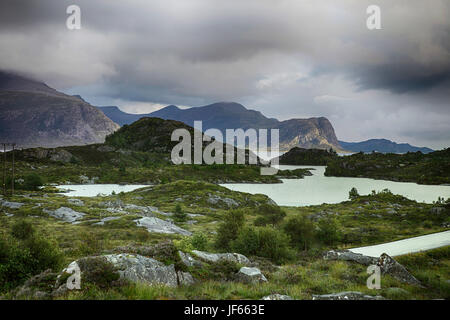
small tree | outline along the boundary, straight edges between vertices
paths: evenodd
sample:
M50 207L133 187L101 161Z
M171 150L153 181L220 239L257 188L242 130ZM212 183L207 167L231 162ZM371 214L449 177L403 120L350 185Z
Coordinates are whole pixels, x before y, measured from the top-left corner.
M263 226L270 225L274 226L281 222L284 218L286 214L280 207L275 205L263 204L257 208L258 212L260 216L256 219L254 224L258 226Z
M174 219L177 221L182 222L187 220L187 215L182 209L180 205L181 204L177 204L177 205L175 209Z
M317 238L323 243L327 245L332 245L334 244L341 239L341 234L339 225L336 219L334 218L325 218L319 220L318 225L319 229L317 231Z
M303 216L300 215L289 218L284 225L283 228L286 234L290 237L292 245L302 249L306 250L310 247L314 240L314 225L311 220Z
M192 247L197 250L203 251L207 249L208 245L208 239L204 233L198 232L200 233L194 233L190 240Z
M43 181L41 177L38 175L33 173L28 175L27 175L24 180L24 182L23 189L32 191L36 191L39 190L40 187L43 186Z
M230 242L238 237L239 232L244 225L245 220L244 216L244 212L241 210L233 210L229 211L225 217L224 221L219 227L217 231L217 237L215 242L215 246L219 249L230 250Z
M356 188L354 186L349 192L349 198L350 200L354 200L360 196Z

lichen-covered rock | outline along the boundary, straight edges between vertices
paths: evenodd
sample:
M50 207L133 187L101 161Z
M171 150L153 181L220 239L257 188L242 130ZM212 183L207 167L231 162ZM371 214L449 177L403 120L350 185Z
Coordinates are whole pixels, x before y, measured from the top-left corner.
M350 291L348 292L343 292L324 295L314 295L312 296L312 300L384 300L384 297L380 296L376 296L364 295L363 293L354 291Z
M195 259L189 253L181 252L183 251L178 251L178 254L182 263L186 266L188 267L192 267L196 266L201 267L202 265L203 264L199 261Z
M178 271L177 274L178 280L178 284L181 285L187 286L191 285L195 283L195 281L191 274L187 272Z
M73 210L73 209L65 207L61 207L54 211L45 209L43 211L53 217L57 219L62 220L66 222L72 223L78 220L82 219L85 214L85 213L78 212Z
M57 277L57 273L53 273L50 269L45 271L28 279L22 286L21 286L16 290L15 295L16 298L47 299L51 297L54 290L55 281Z
M408 272L406 268L391 257L385 253L383 253L378 260L377 264L380 268L383 275L388 274L397 279L408 284L416 286L423 287L419 280L416 279L412 274Z
M144 217L140 219L134 221L138 225L136 226L141 226L147 229L147 231L152 233L175 234L179 234L191 237L192 233L188 231L177 226L171 222L167 221L154 217Z
M209 194L209 196L207 200L208 203L215 205L219 204L220 202L226 205L228 208L237 207L239 206L239 202L238 204L234 199L228 198L223 198L217 195L213 195Z
M267 282L266 278L258 268L242 267L237 274L237 280L246 283L254 283Z
M14 202L4 201L0 199L0 205L7 208L12 209L17 209L21 208L24 204L25 203Z
M331 250L327 252L326 252L323 257L326 260L333 260L352 261L367 266L376 264L378 260L377 258L367 256L357 253L352 252L348 250Z
M123 278L133 282L142 282L150 284L163 284L171 287L175 287L178 285L177 274L173 265L167 266L156 260L138 255L134 255L124 253L120 254L105 255L105 257L113 266L117 268L121 278Z
M193 253L198 257L206 261L211 262L217 262L220 260L224 260L241 264L243 265L247 265L247 266L251 264L250 260L245 256L241 254L237 253L210 253L202 251L194 250L191 252Z
M68 201L68 203L73 205L80 206L84 206L84 202L82 200L73 198L70 198L66 201Z
M294 300L293 298L287 295L283 295L276 293L277 294L272 294L264 297L260 300Z

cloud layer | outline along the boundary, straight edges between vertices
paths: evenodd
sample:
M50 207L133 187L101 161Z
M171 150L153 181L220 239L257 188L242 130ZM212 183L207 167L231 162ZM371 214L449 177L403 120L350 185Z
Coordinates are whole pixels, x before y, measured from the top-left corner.
M450 6L447 0L422 1L418 0L376 0L382 11L382 30L369 31L366 27L366 8L374 1L356 0L341 1L255 0L186 0L76 1L82 12L82 30L70 31L65 27L66 9L74 1L56 0L27 1L19 0L3 0L0 5L0 68L30 73L60 90L80 94L92 103L106 105L117 104L125 110L136 112L151 112L156 106L172 104L197 106L223 100L240 102L269 116L284 119L294 117L326 116L331 120L340 139L353 141L370 138L385 138L438 148L450 146Z

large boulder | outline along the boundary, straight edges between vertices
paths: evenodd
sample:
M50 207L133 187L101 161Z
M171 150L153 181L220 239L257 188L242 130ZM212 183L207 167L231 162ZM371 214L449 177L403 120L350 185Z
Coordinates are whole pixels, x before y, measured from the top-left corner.
M73 273L71 271L79 269L81 272L81 288L83 288L83 281L93 282L105 286L113 285L120 279L138 283L143 283L151 285L165 285L171 287L176 287L179 285L192 285L195 281L191 274L187 272L176 271L174 264L166 265L154 259L135 254L123 253L118 254L112 254L101 256L89 256L72 262L67 268L63 270L59 278L65 273ZM64 283L58 283L58 287L65 287ZM105 281L114 282L105 284ZM103 272L108 269L107 273Z
M323 257L326 260L338 260L355 262L366 266L373 265L378 265L383 276L387 274L399 280L408 284L422 287L420 281L416 279L413 275L408 272L404 266L403 266L394 259L385 253L384 253L378 258L363 255L358 253L354 253L348 250L337 251L332 250L325 253Z
M376 296L364 295L363 293L354 291L351 291L347 292L343 292L330 294L322 295L314 295L312 296L312 300L384 300L384 297L380 296Z
M242 267L239 271L236 276L238 281L240 281L246 283L256 283L267 282L266 278L258 268Z
M373 265L377 263L378 259L373 257L365 256L361 254L352 252L348 250L331 250L327 252L326 252L323 257L326 260L333 260L352 261L366 266Z
M182 263L186 266L188 267L192 267L196 266L201 267L202 265L203 264L199 261L195 259L189 253L181 252L183 251L178 251L178 254Z
M133 282L141 282L149 284L162 284L171 287L176 287L178 284L177 274L173 264L168 266L156 260L142 256L123 253L121 254L113 254L104 256L112 265L118 269L120 277Z
M406 268L399 263L394 259L385 253L383 253L378 260L377 264L380 268L383 275L388 274L398 280L414 286L423 287L419 280L416 279L412 274L408 272Z
M175 234L179 234L191 237L192 233L175 225L174 223L154 217L144 217L135 221L137 226L141 226L147 229L147 231L152 233Z
M208 262L217 262L221 260L223 260L238 263L244 265L250 265L251 263L249 259L245 256L241 254L237 253L210 253L202 251L194 250L191 252L194 253L199 258Z
M65 222L73 223L78 220L82 219L85 214L85 213L78 212L73 210L73 209L65 207L61 207L56 210L50 210L44 209L43 211L53 217L57 219L62 220Z

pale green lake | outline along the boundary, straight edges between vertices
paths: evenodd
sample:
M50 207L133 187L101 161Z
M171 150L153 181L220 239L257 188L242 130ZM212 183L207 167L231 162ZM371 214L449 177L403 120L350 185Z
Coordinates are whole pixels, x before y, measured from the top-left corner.
M364 178L330 177L324 176L325 166L293 166L279 165L280 169L312 168L313 176L307 176L303 179L282 179L283 183L275 184L220 184L231 190L256 194L264 194L268 196L279 205L286 206L298 206L319 205L323 203L338 203L348 200L348 193L352 187L356 187L360 195L371 193L372 190L380 191L386 188L390 190L395 194L399 194L416 201L420 202L431 203L441 197L450 198L450 186L444 185L420 185L415 183L397 182Z

